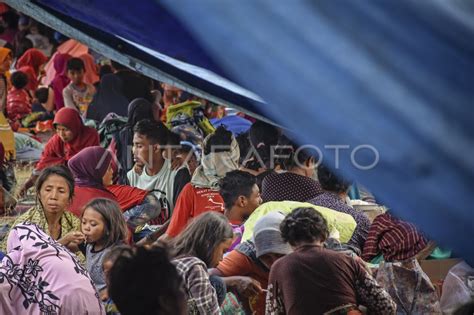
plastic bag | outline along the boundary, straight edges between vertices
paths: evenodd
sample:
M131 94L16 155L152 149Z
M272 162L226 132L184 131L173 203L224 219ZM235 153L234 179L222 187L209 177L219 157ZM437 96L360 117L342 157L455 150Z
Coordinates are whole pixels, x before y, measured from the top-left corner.
M461 262L451 268L443 283L442 295L440 301L442 311L446 314L451 314L460 306L474 299L474 269L469 266L466 262Z

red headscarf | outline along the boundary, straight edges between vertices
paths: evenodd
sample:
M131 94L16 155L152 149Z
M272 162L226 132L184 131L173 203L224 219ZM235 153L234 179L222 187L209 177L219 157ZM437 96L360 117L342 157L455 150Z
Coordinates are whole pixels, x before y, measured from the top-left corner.
M62 141L60 137L56 134L49 140L45 147L40 160L36 166L36 170L41 170L48 166L59 164L64 164L84 148L91 146L99 146L99 136L96 130L92 128L84 126L81 117L77 110L70 108L61 108L56 114L53 124L56 126L57 124L65 126L72 131L74 138L70 141L66 143Z
M64 107L63 89L68 85L70 81L67 75L67 64L71 57L70 55L66 54L56 53L54 59L54 67L56 74L54 78L51 83L51 87L53 88L54 94L54 100L56 111Z
M39 75L40 66L46 63L48 60L47 56L39 50L35 48L31 48L26 51L18 60L16 65L17 69L18 69L25 66L29 66L33 68L35 72L36 75Z
M26 87L26 89L27 89L34 92L38 86L38 84L37 77L33 68L29 66L25 66L23 67L17 68L17 71L21 71L21 72L25 73L28 79L28 83Z

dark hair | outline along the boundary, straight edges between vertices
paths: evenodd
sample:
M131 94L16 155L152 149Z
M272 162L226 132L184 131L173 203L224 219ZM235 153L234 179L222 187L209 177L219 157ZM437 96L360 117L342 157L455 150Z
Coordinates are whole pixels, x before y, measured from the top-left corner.
M269 124L262 121L257 121L250 127L249 132L249 140L251 145L256 152L258 156L253 159L255 164L253 167L249 165L249 168L256 169L261 167L270 168L271 164L272 150L272 146L278 145L280 137L280 132L277 127Z
M250 141L249 139L249 135L248 130L247 132L238 134L235 138L238 144L240 153L239 164L244 166L248 168L250 166L244 165L245 159L246 159L251 147ZM257 170L258 168L254 169ZM250 168L253 169L255 168Z
M168 139L167 144L170 145L178 146L180 145L181 139L180 135L174 132L170 131L168 133Z
M41 103L46 103L48 99L49 95L49 88L47 87L41 87L35 91L35 96L37 100Z
M24 72L20 71L15 71L11 76L11 82L13 86L17 89L22 89L27 86L28 82L28 77Z
M111 60L111 67L112 65L113 69L118 70L129 70L129 68L114 60Z
M282 134L278 145L275 149L275 155L279 156L278 163L286 170L290 170L294 168L304 166L305 162L312 158L316 161L319 161L319 155L312 152L307 148L301 147L295 142L291 140L286 136Z
M26 36L28 32L25 30L26 31L22 31L18 32L16 36L15 35L14 50L15 50L14 57L18 59L19 58L28 50L32 48L34 48L33 43L31 40L23 36Z
M75 57L76 58L71 58L67 63L67 70L70 71L78 71L85 70L85 66L83 60Z
M220 180L220 194L224 201L226 209L231 209L239 196L244 196L249 198L252 192L252 188L256 183L256 177L251 174L250 173L238 170L236 170L226 173L225 177Z
M44 183L50 176L55 175L62 177L65 179L69 189L70 195L68 199L72 201L74 194L74 178L70 170L66 166L60 165L56 165L43 169L38 178L35 185L37 197L37 201L40 201L39 195L42 187Z
M126 223L119 205L118 203L112 200L104 198L96 198L91 201L84 206L82 213L88 208L91 208L102 216L105 225L104 236L103 236L105 247L108 247L120 241L125 241L127 237L128 231Z
M165 125L161 122L157 122L153 120L153 121L149 119L145 119L140 121L134 126L133 131L138 134L147 137L151 142L156 143L163 146L168 143L168 133L169 131Z
M113 73L113 69L111 65L105 64L106 65L102 65L99 70L99 74L100 80L104 75L108 74L112 74Z
M312 208L308 207L295 208L290 214L288 214L279 226L282 234L282 239L286 242L293 246L295 246L302 242L312 242L316 240L325 241L329 235L329 231L326 220L319 212Z
M227 239L231 239L234 237L232 228L227 219L223 214L212 211L208 211L194 218L187 226L172 242L174 250L174 256L178 257L190 255L201 259L210 268L212 264L213 255L215 249L219 244Z
M206 155L212 152L226 152L230 151L230 146L232 143L233 136L231 131L229 131L223 126L219 126L214 133L210 135L206 142L204 149L204 154Z
M119 312L123 315L137 315L160 314L168 315L181 314L186 311L186 303L184 291L182 289L182 279L173 263L171 262L166 249L158 246L153 246L149 248L137 247L127 249L116 249L121 252L112 266L109 276L109 280L110 284L108 289L111 298L117 306ZM149 289L149 283L159 284L152 290Z
M338 193L347 192L347 191L351 183L336 175L328 168L321 164L318 167L318 179L323 189L329 191Z

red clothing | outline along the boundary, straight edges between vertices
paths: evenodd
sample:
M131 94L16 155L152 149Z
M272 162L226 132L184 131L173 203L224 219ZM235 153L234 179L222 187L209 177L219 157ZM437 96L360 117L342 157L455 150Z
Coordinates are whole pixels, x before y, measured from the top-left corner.
M110 192L114 194L118 201L122 211L126 211L133 207L134 207L142 203L149 192L145 190L130 186L124 185L112 185L107 187Z
M98 198L107 198L118 202L116 196L109 191L96 188L75 186L74 196L73 201L68 210L73 213L75 216L80 217L82 213L84 206L93 199Z
M31 48L26 51L18 60L16 64L16 68L18 69L22 67L28 66L33 68L35 75L39 74L40 67L48 61L48 57L43 53L39 50L35 48Z
M376 217L371 226L366 240L361 258L368 262L380 253L383 254L385 261L401 261L413 257L427 246L427 240L417 230L416 226L398 219L392 216L387 212Z
M189 183L187 183L179 195L172 215L170 224L166 232L167 235L173 237L177 236L185 227L190 219L208 211L216 211L224 214L224 202L219 192L217 191L206 188L196 188Z
M73 140L66 143L63 142L60 137L56 134L48 141L43 151L41 158L36 167L37 172L49 166L60 164L64 164L76 154L84 148L99 145L99 136L96 130L92 128L84 126L81 118L79 114L75 109L69 108L63 108L56 113L54 124L60 124L65 126L73 132L74 136Z
M11 121L19 120L30 114L32 110L31 107L31 102L30 97L27 91L23 89L13 88L9 90L7 97L7 104L6 106L8 117Z

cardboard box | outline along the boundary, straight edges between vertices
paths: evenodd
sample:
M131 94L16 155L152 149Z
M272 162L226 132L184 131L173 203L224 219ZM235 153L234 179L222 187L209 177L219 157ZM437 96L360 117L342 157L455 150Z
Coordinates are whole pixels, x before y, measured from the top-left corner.
M432 283L436 283L444 280L449 271L453 266L462 261L462 259L456 258L448 258L450 259L430 260L419 260L420 265L423 270L428 276L432 282Z

